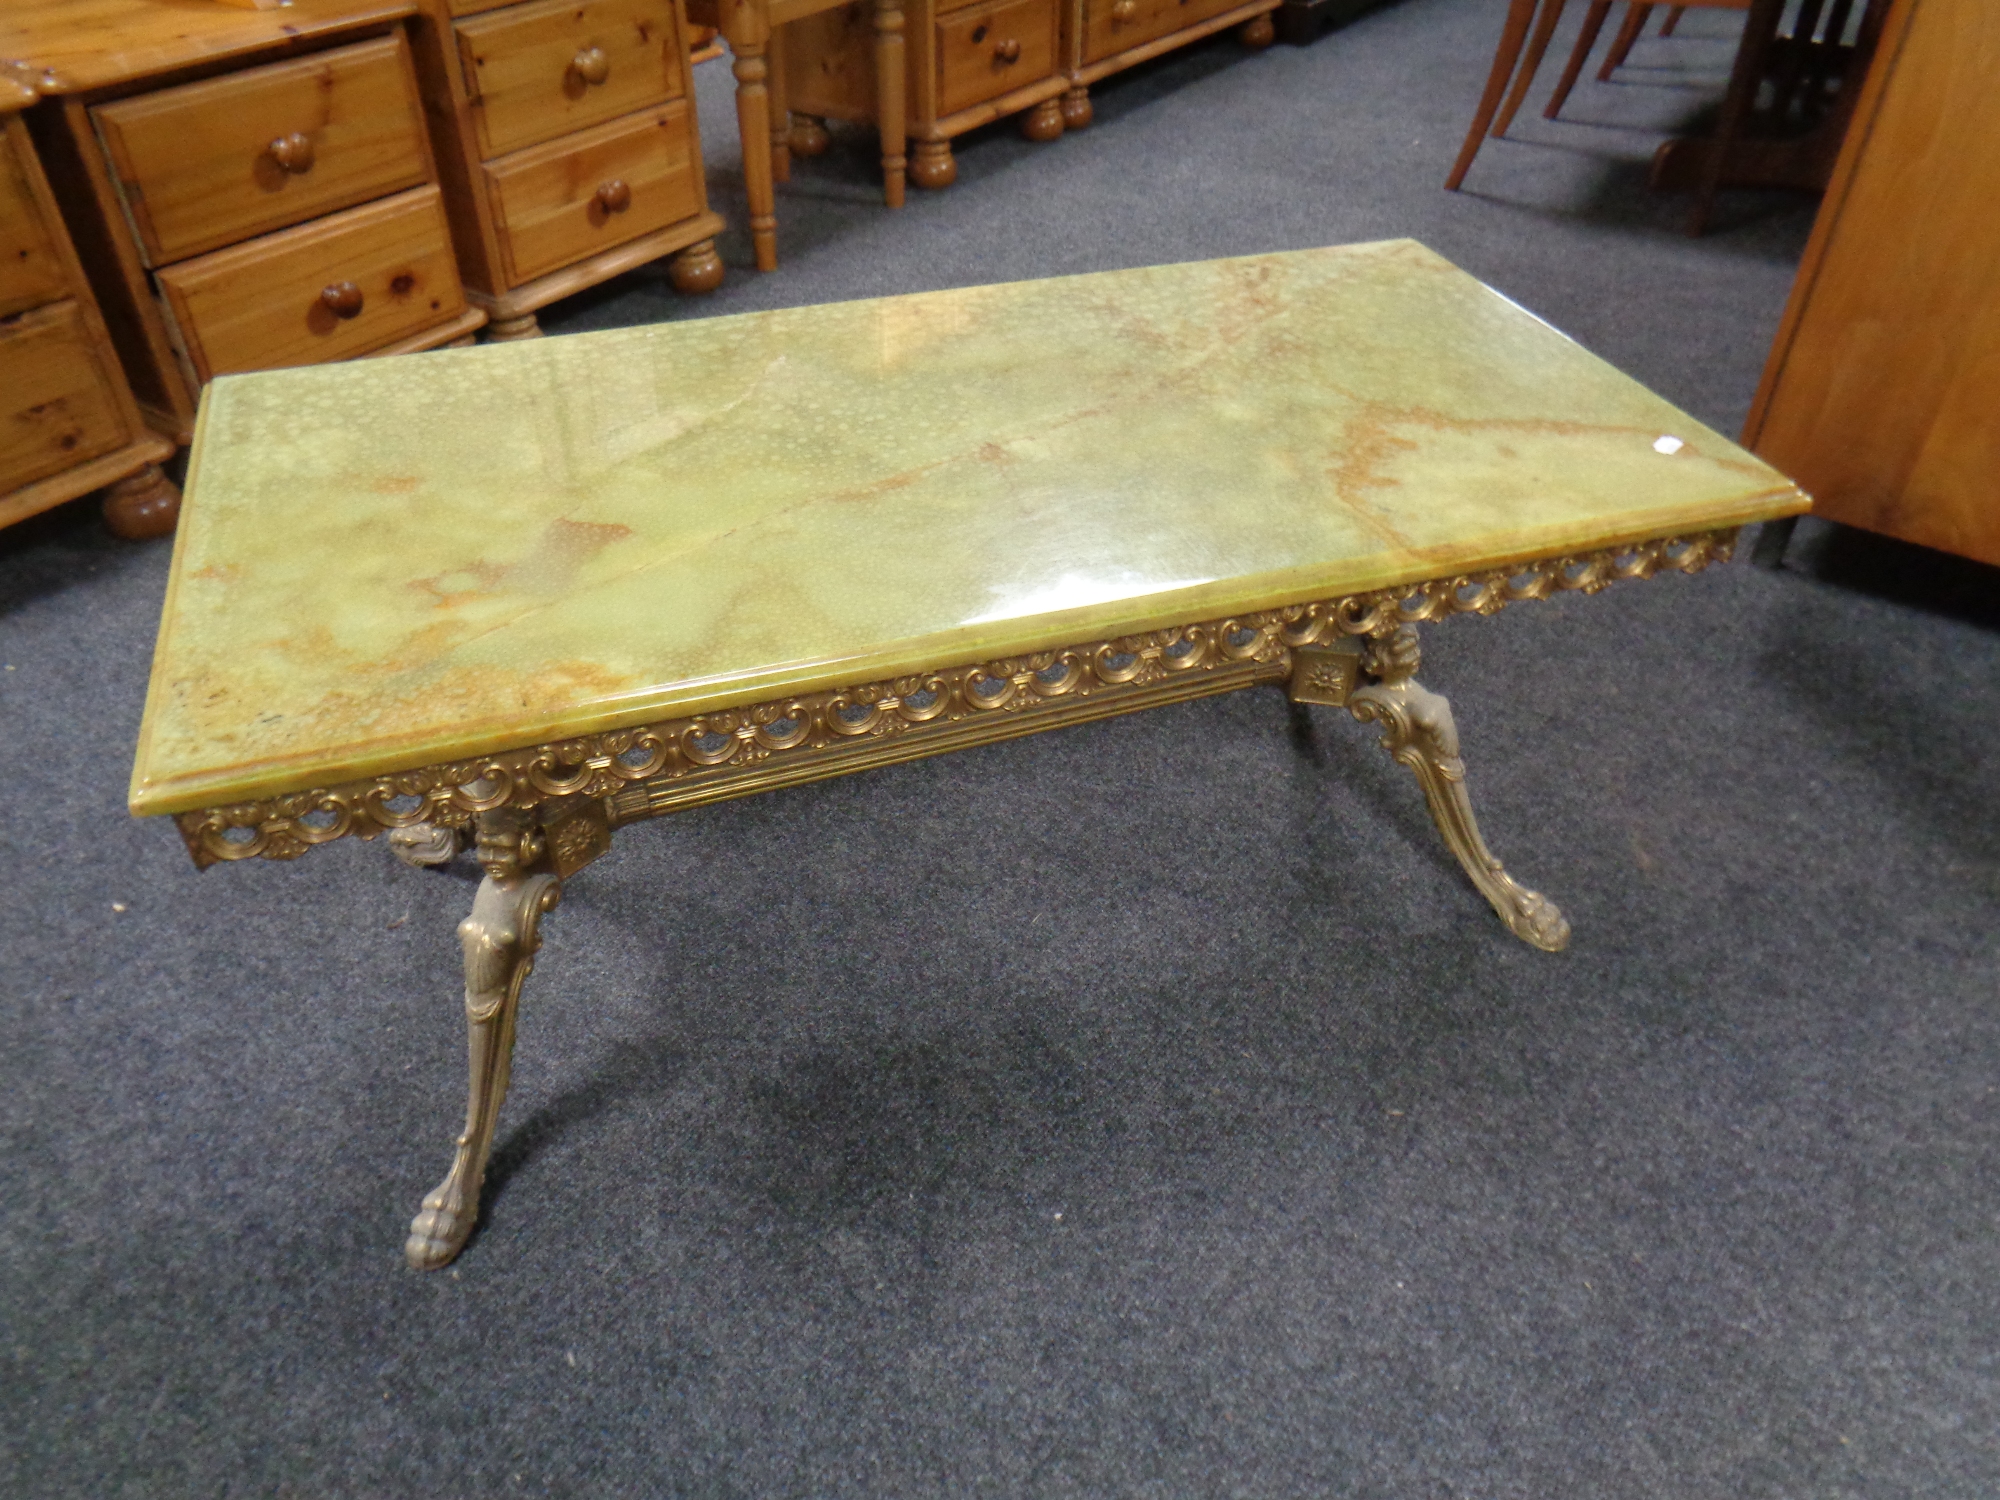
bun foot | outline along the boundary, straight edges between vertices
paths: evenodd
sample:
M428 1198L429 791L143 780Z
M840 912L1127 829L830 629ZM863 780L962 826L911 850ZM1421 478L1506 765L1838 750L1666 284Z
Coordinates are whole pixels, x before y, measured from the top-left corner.
M1065 119L1061 102L1054 97L1043 101L1021 115L1019 127L1022 135L1030 141L1045 142L1059 138L1064 133Z
M908 179L924 189L937 190L950 186L957 178L957 168L949 141L919 141L914 144L908 167Z
M1062 97L1060 106L1063 123L1067 130L1078 130L1088 127L1094 119L1094 109L1086 86L1076 86L1067 91Z
M157 464L150 463L138 472L109 486L103 493L101 506L104 523L113 534L125 540L147 540L167 535L174 530L180 507L180 491L164 474Z
M793 113L788 140L789 150L800 157L815 157L823 154L829 149L830 137L822 118Z
M1238 30L1238 40L1245 47L1254 50L1261 50L1272 45L1276 36L1275 23L1268 11L1245 22Z
M683 294L698 294L711 292L720 286L724 278L724 265L716 251L714 241L710 239L697 242L678 253L669 261L668 274L672 285Z
M543 337L535 312L529 312L510 317L490 319L486 329L486 341L490 343L516 341Z

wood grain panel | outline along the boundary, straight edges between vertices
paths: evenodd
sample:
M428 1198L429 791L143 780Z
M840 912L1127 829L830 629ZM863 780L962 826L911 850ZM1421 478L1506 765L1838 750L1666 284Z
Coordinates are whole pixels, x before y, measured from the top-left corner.
M32 147L24 127L12 114L0 119L0 318L58 299L67 291L64 262L58 250L60 226L48 221L41 201L31 185Z
M1081 0L1084 22L1083 58L1086 63L1100 60L1164 36L1232 8L1241 0Z
M950 114L1051 75L1056 66L1058 16L1054 0L1001 0L997 3L952 12L935 23L935 41L938 70L938 114Z
M516 285L701 212L701 194L694 170L692 133L687 102L675 101L656 110L513 155L487 167L488 188L511 286Z
M157 266L422 183L428 176L427 146L404 44L399 34L99 106L91 111L148 263Z
M89 334L79 304L66 299L0 324L0 366L7 374L0 386L0 494L5 494L125 444L129 436L111 374Z
M437 188L425 187L170 267L157 277L194 375L202 382L218 374L348 358L454 318L465 306ZM357 311L341 317L327 291L350 282L361 300Z
M1744 441L1814 494L1816 514L2000 565L2000 212L2000 18L2000 9L1982 0L1902 0L1892 12L1769 362Z
M675 8L670 0L548 0L539 4L518 6L455 24L460 60L483 156L488 159L682 95L685 91Z

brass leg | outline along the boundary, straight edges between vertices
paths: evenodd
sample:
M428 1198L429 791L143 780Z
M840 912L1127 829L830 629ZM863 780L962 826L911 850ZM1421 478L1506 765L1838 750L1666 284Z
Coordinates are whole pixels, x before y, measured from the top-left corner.
M901 0L875 0L874 16L875 44L875 72L885 205L891 208L900 208L905 202L906 148L905 55L904 18Z
M1436 825L1469 877L1513 933L1532 945L1551 952L1565 948L1571 931L1554 903L1514 881L1483 841L1468 799L1455 724L1446 698L1422 687L1413 679L1421 661L1416 628L1403 624L1389 636L1371 641L1362 668L1377 680L1350 693L1346 705L1357 720L1379 724L1384 748L1416 774Z
M543 858L543 840L530 815L510 809L481 814L477 832L478 858L487 873L478 890L471 915L458 928L463 949L469 1041L469 1089L466 1121L447 1177L424 1199L404 1248L410 1267L423 1270L442 1268L457 1256L477 1220L480 1193L498 1114L508 1083L519 996L539 944L538 921L559 901L561 885L555 873L527 873Z

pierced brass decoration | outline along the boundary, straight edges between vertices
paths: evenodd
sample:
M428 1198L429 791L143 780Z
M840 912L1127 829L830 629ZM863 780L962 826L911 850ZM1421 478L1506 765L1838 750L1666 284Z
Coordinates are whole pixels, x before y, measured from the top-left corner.
M530 872L544 854L543 839L529 815L512 809L481 813L477 833L478 856L485 872L470 915L458 926L463 949L470 1063L467 1115L448 1175L424 1200L405 1245L406 1260L414 1269L438 1269L456 1257L476 1223L480 1194L499 1110L508 1085L520 993L539 945L538 919L559 904L561 881L553 872Z
M1513 933L1532 945L1550 952L1563 950L1570 937L1569 925L1553 902L1516 882L1484 843L1468 798L1456 727L1447 698L1422 687L1413 678L1421 663L1416 627L1404 625L1369 643L1365 668L1377 681L1354 692L1346 705L1356 720L1379 724L1384 749L1416 774L1437 827L1464 870Z
M1345 706L1359 680L1363 648L1355 641L1342 641L1329 645L1300 647L1293 652L1291 674L1287 687L1289 698L1295 702L1337 707Z
M1462 613L1491 614L1512 603L1568 591L1595 592L1617 580L1649 577L1664 569L1693 573L1730 555L1737 532L1731 529L1537 561L1513 570L1460 576L1126 637L623 729L179 815L176 822L197 865L256 857L288 859L342 836L370 837L420 824L461 830L486 811L535 809L564 799L601 803L607 828L683 807L1245 686L1292 679L1294 652ZM556 855L566 863L584 849L578 832Z

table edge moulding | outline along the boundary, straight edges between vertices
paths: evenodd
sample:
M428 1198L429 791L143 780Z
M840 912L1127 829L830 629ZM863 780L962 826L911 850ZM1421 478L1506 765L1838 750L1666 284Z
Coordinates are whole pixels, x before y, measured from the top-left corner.
M471 835L486 876L462 928L471 1065L466 1122L447 1179L424 1200L405 1249L413 1267L446 1265L470 1236L508 1070L520 989L562 885L633 822L714 801L1264 683L1376 726L1390 755L1411 769L1447 846L1511 932L1538 949L1561 950L1570 928L1554 903L1510 877L1478 831L1449 703L1417 681L1419 624L1725 561L1741 525L1800 513L1810 502L1790 481L1415 243L1398 241L799 308L550 341L513 381L545 404L543 451L574 479L580 432L562 419L588 405L594 444L639 438L585 487L525 479L531 510L504 522L522 456L494 454L458 504L424 503L391 454L356 458L334 434L344 399L387 399L394 383L372 374L338 400L320 370L219 381L205 401L131 790L134 813L174 815L195 864L298 857L322 842L383 835L407 863L449 862ZM301 599L300 634L207 656L204 630L263 629L254 598L240 603L228 547L257 541L260 485L306 485L251 437L262 405L300 415L298 471L409 497L394 558L366 567L380 638L340 613L351 593ZM529 537L544 514L562 546L637 544L626 566L555 590L537 554L515 566L542 579L529 650L560 664L564 688L540 705L490 664L451 693L314 707L316 684L339 688L342 627L403 672L419 650L490 647L499 616L444 622L509 575L491 560L409 580L490 522ZM681 506L673 488L703 443L728 441L727 419L777 421L837 387L846 422L804 422L803 501L789 504L768 457L702 508ZM438 390L506 391L495 357L527 345L441 356L421 373ZM659 605L746 557L727 630ZM640 600L624 639L577 658L564 603L590 639L604 629L597 603ZM887 565L859 593L830 536L864 554L923 553L905 585ZM701 412L646 404L679 399L648 371L691 368ZM258 675L309 637L304 685ZM1064 386L1022 352L1067 339ZM988 543L1025 525L1049 543L1005 558ZM940 429L910 411L910 392L936 390ZM629 682L611 668L636 634L641 663ZM1094 545L1102 568L1082 583L1071 568ZM591 366L610 384L566 404ZM1216 559L1213 577L1177 573L1191 555ZM873 404L916 430L869 427ZM1004 602L978 614L983 579ZM714 372L763 371L739 388Z

